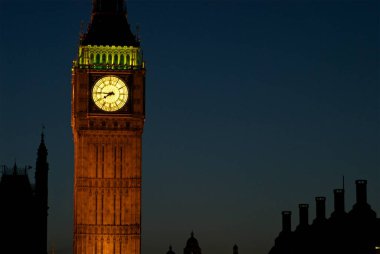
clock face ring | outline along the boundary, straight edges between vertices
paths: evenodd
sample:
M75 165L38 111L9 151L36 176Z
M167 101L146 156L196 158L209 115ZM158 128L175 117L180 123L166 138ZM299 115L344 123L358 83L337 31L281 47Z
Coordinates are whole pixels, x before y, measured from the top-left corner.
M98 108L104 111L111 112L117 111L123 107L126 103L128 99L128 90L127 86L124 81L116 76L104 76L95 82L92 91L92 97L95 104Z

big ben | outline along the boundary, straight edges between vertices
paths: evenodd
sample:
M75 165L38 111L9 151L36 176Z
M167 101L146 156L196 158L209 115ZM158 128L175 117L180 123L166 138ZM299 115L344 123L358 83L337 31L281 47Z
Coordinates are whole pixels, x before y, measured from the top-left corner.
M100 253L125 254L140 254L141 238L141 180L142 136L145 117L145 69L139 40L131 31L127 18L124 0L93 0L91 21L86 32L81 35L77 59L73 62L72 75L72 127L74 142L74 235L73 254L96 254Z

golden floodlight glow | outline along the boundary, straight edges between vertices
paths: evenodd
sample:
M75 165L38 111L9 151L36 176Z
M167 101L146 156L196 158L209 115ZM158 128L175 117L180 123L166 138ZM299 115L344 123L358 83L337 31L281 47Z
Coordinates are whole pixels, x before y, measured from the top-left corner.
M115 76L105 76L98 80L95 84L92 90L92 96L93 100L97 107L104 111L111 112L117 111L123 107L126 103L128 99L128 90L126 84L119 78Z
M79 46L79 56L77 61L74 61L74 66L77 66L82 69L91 69L114 70L120 70L135 69L144 68L143 56L140 48L131 46L106 46L89 45L85 46Z

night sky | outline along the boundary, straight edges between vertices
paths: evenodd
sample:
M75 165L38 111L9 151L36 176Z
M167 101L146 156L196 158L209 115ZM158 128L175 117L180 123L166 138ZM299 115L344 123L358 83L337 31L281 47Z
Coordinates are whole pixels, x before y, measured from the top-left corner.
M380 214L380 1L295 1L191 0L187 1L151 0L143 1L127 1L129 22L133 31L139 25L147 68L146 93L146 120L143 138L142 254L165 254L170 243L177 254L181 254L193 229L204 254L230 254L236 242L241 254L264 254L270 250L281 227L281 210L291 210L293 230L298 223L298 203L310 203L310 223L314 217L314 196L327 196L327 216L333 211L333 188L341 188L344 174L346 193L346 210L350 210L355 200L355 179L368 179L368 200L374 210ZM49 151L49 247L55 246L57 254L72 253L73 141L70 123L71 111L71 63L76 57L81 27L86 28L91 12L91 0L0 0L0 144L0 164L12 165L16 161L19 166L34 165L42 128L45 124L46 145ZM34 170L28 173L34 181Z

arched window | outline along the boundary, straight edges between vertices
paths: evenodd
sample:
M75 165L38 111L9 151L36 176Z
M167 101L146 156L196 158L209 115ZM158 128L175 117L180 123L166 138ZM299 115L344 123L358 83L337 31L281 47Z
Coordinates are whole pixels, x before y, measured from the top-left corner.
M95 63L98 63L96 64L100 63L100 54L96 54L96 59Z
M115 54L114 59L114 64L116 64L117 66L118 62L118 56L119 55Z
M105 54L103 54L102 57L102 63L105 64L106 63L106 59L107 59Z
M112 64L112 56L110 53L108 56L108 61L107 62L108 64Z
M90 64L93 64L95 59L94 60L94 55L92 52L90 55Z
M125 58L123 54L120 56L120 64L123 65L124 63Z

